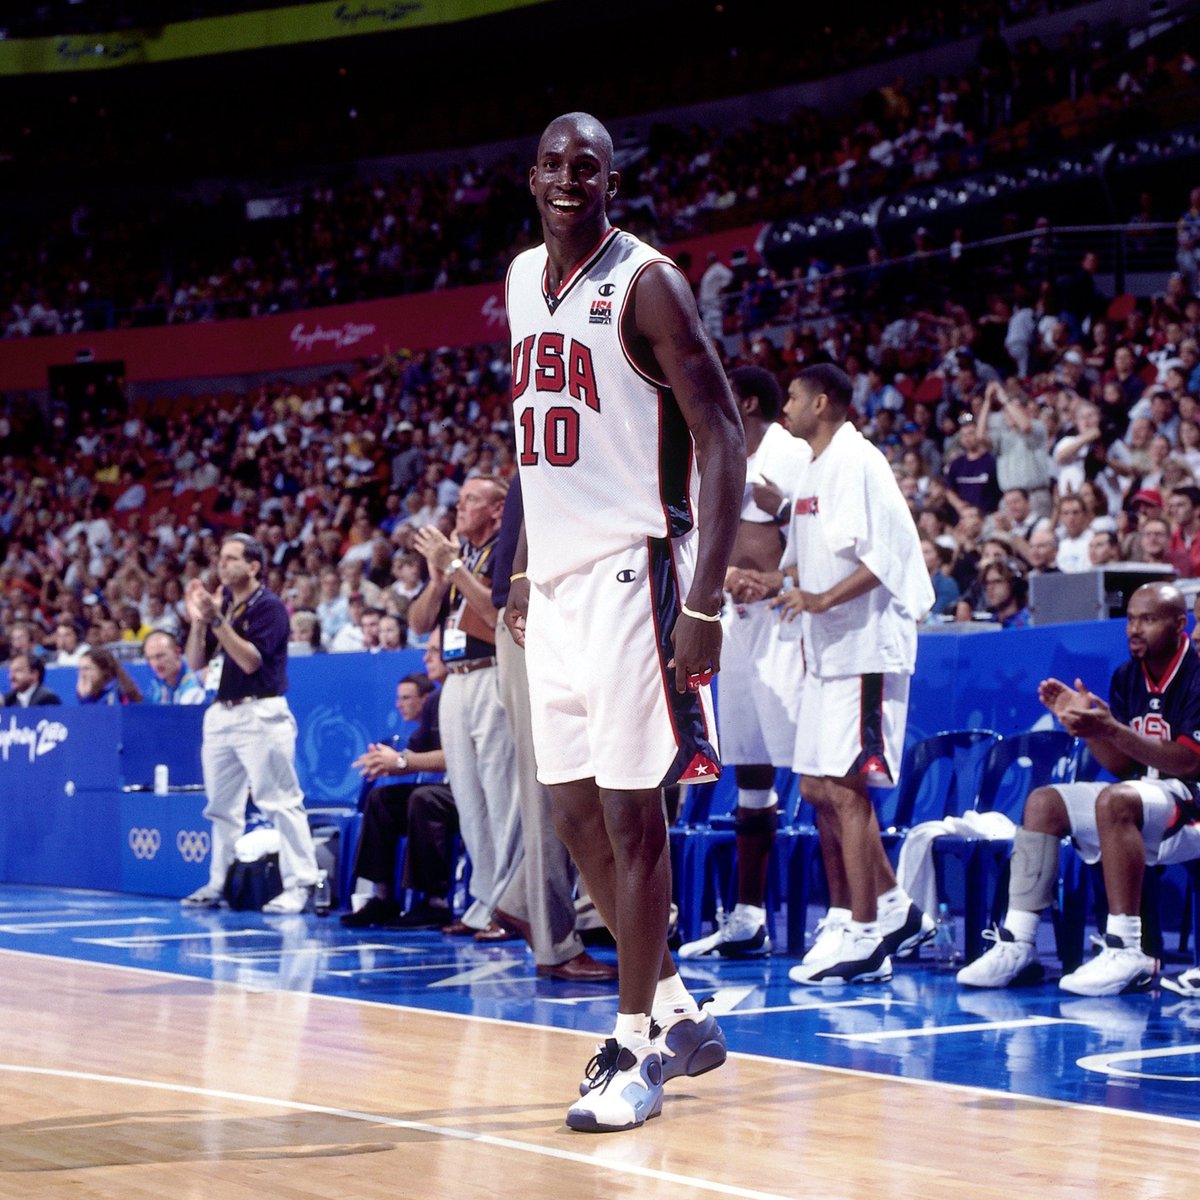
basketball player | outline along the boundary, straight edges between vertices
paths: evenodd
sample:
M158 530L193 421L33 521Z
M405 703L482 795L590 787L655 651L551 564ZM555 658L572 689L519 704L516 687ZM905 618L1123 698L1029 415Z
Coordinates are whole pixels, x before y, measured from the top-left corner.
M775 767L790 768L796 737L796 717L803 678L803 660L798 640L783 640L780 617L770 609L762 574L778 570L784 544L783 533L800 475L812 456L806 442L792 437L778 422L783 396L774 375L761 367L747 366L734 369L728 377L742 417L747 449L746 481L732 562L726 574L723 656L718 724L723 763L734 764L738 791L735 825L737 869L737 903L724 924L710 935L679 947L680 958L712 957L747 958L771 953L764 903L767 870L777 827L777 797L773 789Z
M616 1028L591 1061L566 1123L573 1129L608 1132L638 1126L661 1110L663 1078L701 1073L725 1061L724 1037L710 1014L700 1012L681 982L666 946L671 880L662 787L677 782L712 781L719 770L708 682L720 666L722 595L744 483L744 443L737 409L685 278L669 259L609 223L606 209L619 186L610 135L595 118L576 112L555 119L543 133L529 179L545 243L518 256L507 275L506 294L513 349L513 404L525 513L527 565L518 557L507 611L515 638L525 640L538 777L551 791L555 823L617 945L620 979Z
M884 981L891 976L891 954L906 952L933 935L933 923L898 886L882 845L867 785L889 785L897 781L903 749L910 678L916 665L917 623L928 613L935 599L914 523L887 460L847 419L853 387L846 373L830 363L804 368L790 385L784 412L791 433L807 441L814 455L794 504L784 568L798 583L775 602L786 622L801 618L807 671L800 708L794 768L802 776L802 793L814 806L832 904L822 935L790 978L804 984Z
M1058 879L1060 838L1070 835L1086 863L1101 861L1109 911L1100 953L1060 979L1061 989L1083 996L1105 996L1150 988L1160 964L1142 950L1141 903L1145 866L1186 861L1200 856L1200 808L1196 802L1200 775L1200 660L1186 635L1187 606L1183 594L1171 583L1149 583L1134 591L1126 612L1130 658L1112 674L1107 704L1076 679L1074 687L1053 678L1040 683L1038 697L1069 733L1082 738L1101 765L1121 782L1080 782L1037 788L1029 795L1013 847L1007 913L1001 927L983 933L993 947L958 973L957 981L969 987L994 988L1039 981L1044 971L1037 956L1036 937L1042 911L1050 907ZM1188 992L1179 980L1162 980L1170 990Z

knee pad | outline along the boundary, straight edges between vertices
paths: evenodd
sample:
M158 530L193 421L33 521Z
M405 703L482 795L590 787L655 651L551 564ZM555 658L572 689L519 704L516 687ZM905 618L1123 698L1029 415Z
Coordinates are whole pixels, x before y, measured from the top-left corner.
M735 816L734 825L735 834L739 836L744 835L760 835L773 833L776 829L777 823L777 812L774 806L767 808L748 810L740 809Z

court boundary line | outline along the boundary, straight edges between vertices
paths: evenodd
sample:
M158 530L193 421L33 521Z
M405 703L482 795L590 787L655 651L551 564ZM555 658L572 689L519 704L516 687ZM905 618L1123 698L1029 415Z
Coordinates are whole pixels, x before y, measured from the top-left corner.
M601 1170L685 1186L745 1200L792 1200L782 1193L761 1191L629 1163L613 1162L600 1157L464 1129L437 1125L362 1111L186 1084L58 1068L37 1067L0 1062L0 1072L29 1075L146 1089L315 1114L442 1137L447 1139L547 1157Z
M159 976L165 979L196 981L212 987L252 993L267 990L303 998L356 1006L365 1006L395 1013L430 1016L523 1029L537 1029L589 1039L607 1036L608 1030L592 1031L566 1028L529 1021L456 1012L361 998L334 996L312 991L298 991L286 988L261 989L226 980L217 980L155 968L111 963L98 963L87 959L0 946L0 953L120 971ZM1196 1130L1200 1121L1165 1114L1144 1112L966 1084L901 1076L742 1051L729 1051L730 1056L752 1062L765 1062L812 1072L836 1074L871 1081L947 1090L967 1095L1027 1104L1047 1105L1104 1116L1130 1118Z

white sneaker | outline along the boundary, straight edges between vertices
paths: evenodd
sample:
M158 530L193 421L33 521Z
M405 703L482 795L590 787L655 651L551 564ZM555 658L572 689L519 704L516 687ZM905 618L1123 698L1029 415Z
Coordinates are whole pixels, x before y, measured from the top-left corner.
M660 1052L652 1043L635 1050L621 1045L613 1038L608 1038L588 1064L586 1072L588 1091L567 1110L566 1123L570 1129L587 1132L614 1132L638 1127L661 1111L663 1071Z
M1036 983L1042 978L1044 971L1038 959L1035 943L1017 940L1007 928L995 926L982 932L983 939L994 943L992 947L971 963L959 970L956 977L958 983L967 987L984 988L997 988Z
M1140 945L1127 945L1116 935L1107 933L1103 939L1093 938L1094 943L1101 947L1100 953L1074 971L1060 978L1059 986L1068 992L1086 996L1110 996L1129 991L1141 991L1150 987L1159 968L1158 960L1144 954Z
M284 890L263 905L262 912L269 914L295 914L304 912L308 905L312 892L312 887L298 886Z
M221 907L224 903L224 897L222 891L207 883L187 896L183 897L180 902L182 906L194 908L214 908Z
M880 933L888 953L899 958L905 958L915 953L921 945L933 938L936 928L934 920L911 902L906 908L896 908L888 913L880 913L878 923Z
M710 936L682 945L677 952L680 959L689 959L717 955L728 958L744 958L770 955L771 943L765 927L765 912L760 908L738 904L719 928Z
M892 977L892 965L882 938L875 934L866 934L847 928L844 932L839 950L834 954L832 962L818 963L810 966L803 963L789 971L789 978L794 982L809 985L885 982Z
M1162 987L1177 994L1190 998L1200 998L1200 967L1194 967L1173 978L1165 976L1161 978L1160 983Z
M802 959L802 967L812 967L818 964L833 961L840 949L843 935L848 928L850 919L847 910L830 910L830 911L818 921L815 932L816 936L814 942Z

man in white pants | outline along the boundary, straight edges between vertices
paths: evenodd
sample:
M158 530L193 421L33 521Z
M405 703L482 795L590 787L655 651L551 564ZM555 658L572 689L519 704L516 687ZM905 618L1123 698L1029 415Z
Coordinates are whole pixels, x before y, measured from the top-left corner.
M264 905L264 913L300 913L306 908L319 873L294 761L297 726L285 698L289 618L282 601L262 583L265 555L262 545L246 533L228 536L221 545L217 568L221 586L210 594L197 578L189 585L186 601L191 624L186 645L187 664L196 672L209 665L207 685L211 691L216 674L216 699L205 714L203 726L202 767L207 799L205 814L213 823L210 881L182 901L189 907L214 907L220 904L236 841L244 831L248 790L258 808L273 824L280 834L280 868L284 890Z
M520 844L520 812L514 796L514 741L500 693L496 654L497 611L491 600L496 541L507 490L499 480L478 476L465 481L458 498L455 532L459 540L453 543L432 524L419 530L413 545L426 559L431 580L407 610L410 628L419 635L440 627L442 655L448 674L443 690L439 719L448 780L459 814L460 830L472 864L471 889L473 901L461 918L442 928L450 936L484 935L479 941L518 936L515 930L506 932L495 917L496 887L511 875Z

